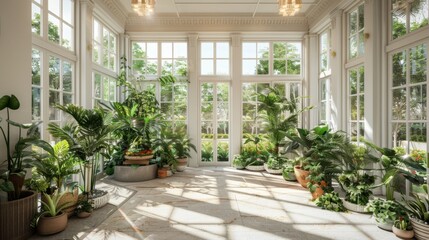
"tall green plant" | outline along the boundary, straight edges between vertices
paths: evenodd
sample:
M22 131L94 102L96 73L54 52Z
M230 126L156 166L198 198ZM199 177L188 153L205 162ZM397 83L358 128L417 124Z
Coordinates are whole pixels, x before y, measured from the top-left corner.
M102 109L98 107L94 109L84 109L83 107L70 104L66 105L58 105L57 108L73 117L74 122L61 127L55 123L50 123L48 126L48 130L52 136L67 141L73 153L82 160L81 163L81 173L84 175L83 166L88 163L92 168L91 183L90 189L85 189L85 191L93 192L96 180L97 162L94 157L108 147L110 140L110 134L116 129L116 125L108 121L106 112Z

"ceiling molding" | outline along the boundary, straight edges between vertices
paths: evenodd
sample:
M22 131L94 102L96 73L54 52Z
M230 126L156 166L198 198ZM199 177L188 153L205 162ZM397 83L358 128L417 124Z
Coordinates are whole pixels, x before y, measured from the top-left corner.
M106 11L110 12L112 17L114 17L117 22L121 25L124 26L127 20L128 15L128 11L116 0L94 0L94 2L95 2L102 6Z
M308 10L306 15L308 20L309 27L311 28L316 24L324 17L330 13L342 0L319 0L319 2L315 5L314 5Z
M198 32L234 31L239 32L257 31L262 32L304 31L308 31L308 23L306 17L241 17L183 17L179 18L175 17L155 17L149 18L132 15L130 14L127 21L126 28L126 32L135 32L139 31L146 32L156 32L177 31L181 32L185 31Z

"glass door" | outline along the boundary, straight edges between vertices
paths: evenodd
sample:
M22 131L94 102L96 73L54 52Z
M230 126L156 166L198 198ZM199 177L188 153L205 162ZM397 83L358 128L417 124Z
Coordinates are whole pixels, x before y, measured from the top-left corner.
M230 143L229 130L229 121L230 117L229 108L229 83L218 83L209 82L201 84L201 138L201 157L200 159L202 163L222 164L221 163L229 164L230 159L229 148Z

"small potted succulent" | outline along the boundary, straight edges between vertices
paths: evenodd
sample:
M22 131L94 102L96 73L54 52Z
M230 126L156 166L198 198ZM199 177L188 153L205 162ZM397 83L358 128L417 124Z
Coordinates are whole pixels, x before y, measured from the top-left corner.
M414 232L410 222L406 217L400 216L397 220L396 219L392 228L393 233L399 238L404 239L412 239L414 236Z
M92 214L93 210L94 209L92 200L90 198L89 200L85 197L78 201L75 211L77 216L80 218L86 218L90 216Z

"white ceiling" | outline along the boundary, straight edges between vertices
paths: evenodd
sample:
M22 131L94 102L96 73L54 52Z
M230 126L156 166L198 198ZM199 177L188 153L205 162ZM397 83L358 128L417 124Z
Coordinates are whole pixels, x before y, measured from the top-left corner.
M157 0L156 2L154 14L160 16L170 15L181 16L202 16L206 15L215 16L244 16L248 17L263 16L278 16L278 4L277 0ZM302 8L297 15L305 15L306 12L320 0L303 0ZM131 3L130 5L131 0L120 0L121 4L132 14Z

